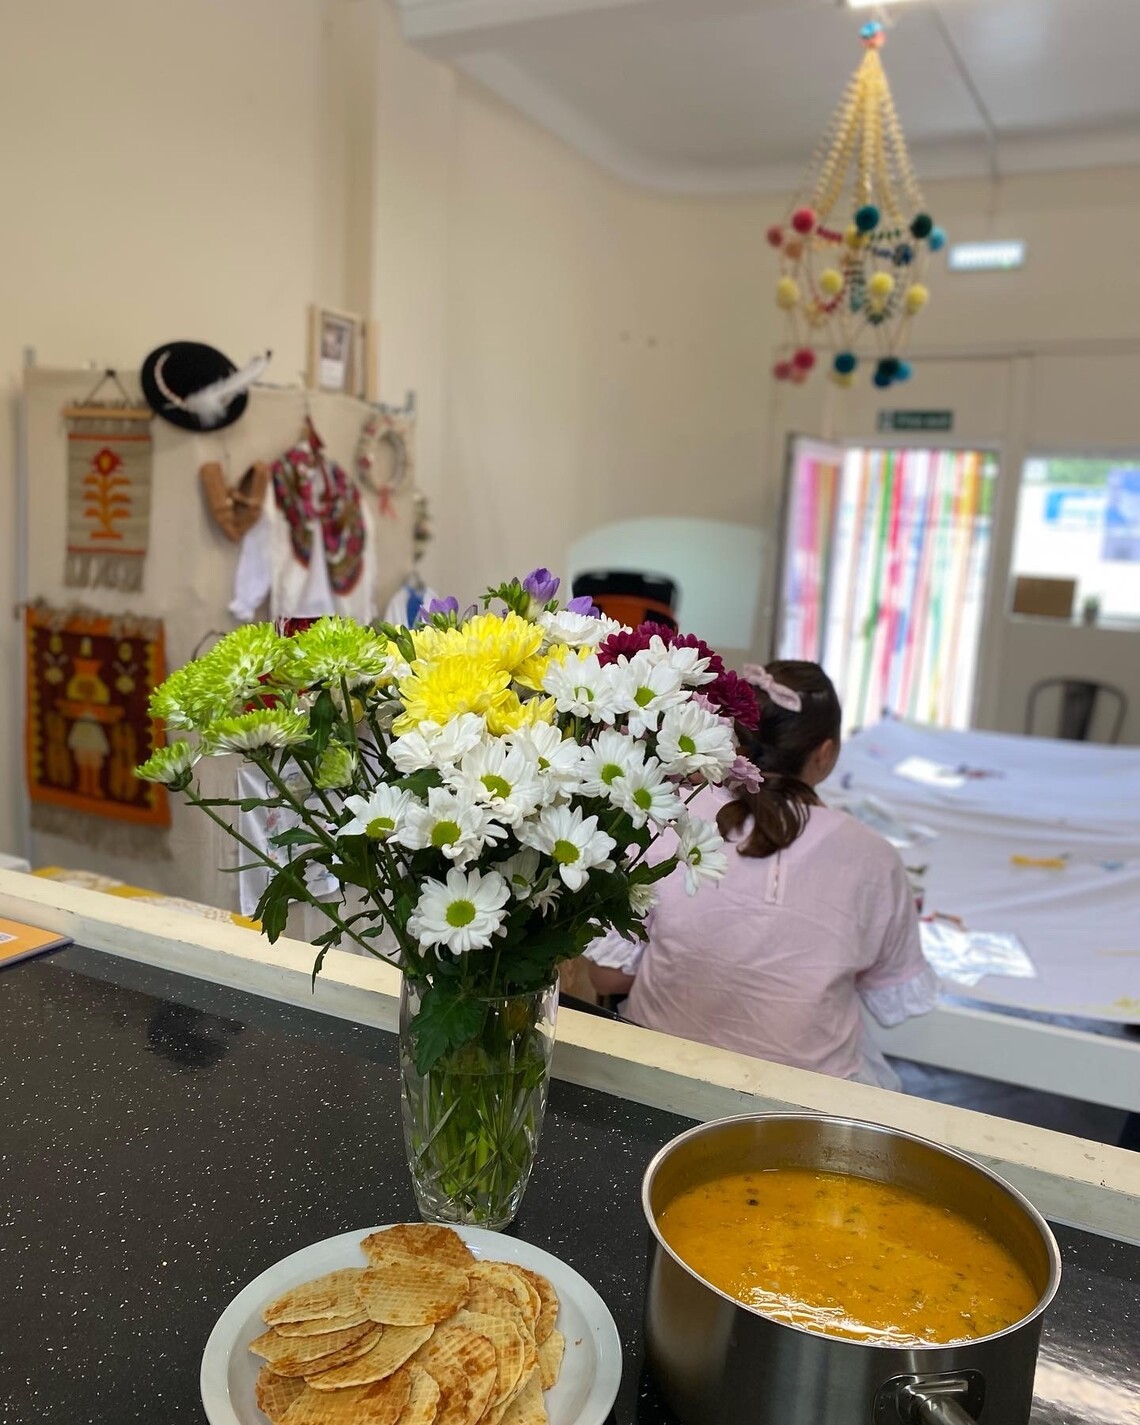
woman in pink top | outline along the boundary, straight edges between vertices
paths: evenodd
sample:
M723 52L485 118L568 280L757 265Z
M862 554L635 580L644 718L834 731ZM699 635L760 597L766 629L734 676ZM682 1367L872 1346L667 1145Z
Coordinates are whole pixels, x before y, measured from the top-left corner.
M661 883L644 948L612 934L589 948L591 979L603 994L629 994L620 1013L639 1025L781 1063L897 1089L900 1082L864 1030L863 1005L885 1026L930 1010L938 1000L938 980L922 955L913 893L898 854L885 840L847 814L824 807L813 789L832 772L839 754L841 711L834 687L818 664L783 660L751 671L761 709L758 730L737 729L742 751L763 771L763 783L754 791L704 790L693 804L694 813L717 822L731 849L723 881L686 896L680 869ZM666 837L660 854L670 854Z

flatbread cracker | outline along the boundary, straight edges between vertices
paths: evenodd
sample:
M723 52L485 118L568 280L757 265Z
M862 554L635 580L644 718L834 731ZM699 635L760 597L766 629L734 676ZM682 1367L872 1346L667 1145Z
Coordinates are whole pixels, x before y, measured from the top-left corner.
M438 1410L441 1393L440 1387L431 1374L412 1365L407 1367L412 1379L411 1389L407 1403L399 1418L399 1425L431 1425L438 1420Z
M476 1260L460 1236L453 1229L435 1224L414 1223L397 1225L369 1235L360 1244L366 1256L377 1264L394 1252L455 1266L462 1270L468 1269Z
M454 1316L452 1324L465 1327L489 1339L496 1352L498 1372L496 1386L489 1403L494 1406L509 1398L523 1376L528 1347L522 1333L514 1322L504 1317L461 1311Z
M456 1268L426 1261L393 1258L388 1264L364 1270L358 1284L358 1300L377 1324L406 1326L432 1324L446 1319L465 1301L468 1290L467 1275Z
M549 1390L556 1382L560 1373L565 1349L565 1339L561 1332L555 1329L538 1347L538 1366L543 1390Z
M541 1300L535 1287L518 1271L507 1263L481 1260L468 1272L469 1278L473 1283L484 1282L519 1308L532 1324L536 1322L541 1309Z
M382 1381L369 1385L329 1392L318 1392L307 1386L282 1419L281 1425L396 1425L408 1401L411 1388L410 1372L401 1371Z
M434 1325L412 1327L386 1327L371 1350L346 1364L332 1369L306 1375L308 1384L318 1390L331 1390L367 1384L387 1378L403 1366L434 1332Z
M375 1329L374 1324L367 1320L364 1324L317 1336L285 1337L272 1328L250 1343L250 1351L266 1360L277 1374L291 1376L305 1372L282 1368L282 1362L301 1364L334 1354Z
M439 1326L431 1339L417 1354L414 1363L431 1373L441 1388L440 1425L444 1425L447 1410L446 1425L474 1425L482 1416L496 1391L499 1377L497 1351L488 1338L463 1326L447 1322ZM465 1385L461 1414L454 1402L454 1372L462 1376Z
M351 1315L359 1310L356 1289L365 1272L365 1268L345 1268L292 1288L272 1302L262 1311L266 1325L275 1326L284 1322L310 1321Z
M537 1371L532 1371L501 1417L502 1425L547 1425L548 1418L543 1398L543 1394Z
M361 1308L348 1315L314 1320L278 1323L274 1328L281 1336L292 1337L302 1337L326 1334L359 1325L367 1325L370 1320L366 1312Z
M304 1389L304 1382L300 1379L283 1377L272 1371L268 1365L264 1365L258 1376L255 1389L255 1398L258 1409L275 1425L279 1425L290 1406Z
M545 1276L526 1268L519 1267L515 1268L536 1290L541 1302L541 1307L535 1327L536 1342L541 1346L554 1330L560 1307L559 1299L553 1286Z

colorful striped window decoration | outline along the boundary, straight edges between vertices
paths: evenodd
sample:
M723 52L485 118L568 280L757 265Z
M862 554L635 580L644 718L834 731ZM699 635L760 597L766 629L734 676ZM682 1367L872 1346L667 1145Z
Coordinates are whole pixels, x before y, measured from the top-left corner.
M777 648L778 657L818 660L834 680L843 702L845 728L866 726L889 714L937 726L966 727L970 724L990 544L997 459L992 453L968 450L844 448L796 438L790 463Z

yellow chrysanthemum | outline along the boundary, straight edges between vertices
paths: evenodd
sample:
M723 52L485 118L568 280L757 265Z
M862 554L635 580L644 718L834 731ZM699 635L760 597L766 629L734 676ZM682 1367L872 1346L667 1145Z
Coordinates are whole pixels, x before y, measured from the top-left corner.
M513 671L514 682L531 691L541 691L546 673L553 663L563 663L572 652L570 646L565 644L555 644L544 654L535 653L518 665Z
M488 729L494 736L504 736L522 728L542 723L553 723L556 715L556 706L554 698L531 698L524 701L511 691L506 698L494 706L486 715Z
M427 720L443 724L465 712L487 716L500 704L514 695L509 690L510 674L497 665L493 657L458 654L431 660L417 660L410 675L399 682L399 694L405 710L393 724L395 733L402 735Z

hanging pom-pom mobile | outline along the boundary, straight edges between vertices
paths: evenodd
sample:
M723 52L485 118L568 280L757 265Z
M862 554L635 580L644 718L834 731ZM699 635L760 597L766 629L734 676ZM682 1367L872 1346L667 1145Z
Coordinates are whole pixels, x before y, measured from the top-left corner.
M865 52L811 164L787 223L768 229L768 242L780 252L782 272L776 287L776 304L787 313L790 335L773 369L776 379L803 383L823 357L829 361L831 378L844 387L853 384L860 364L860 346L867 349L874 385L884 388L910 378L911 366L902 358L913 319L928 305L929 291L923 280L930 254L944 247L947 238L927 212L911 165L879 52L886 37L881 22L871 22L860 30Z

